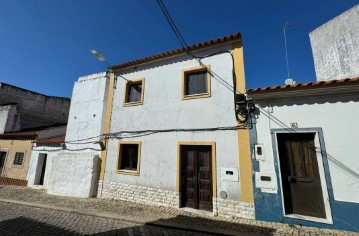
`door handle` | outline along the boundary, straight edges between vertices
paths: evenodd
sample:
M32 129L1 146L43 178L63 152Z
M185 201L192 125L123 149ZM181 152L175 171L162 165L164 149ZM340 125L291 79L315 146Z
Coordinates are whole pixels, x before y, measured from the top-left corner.
M292 176L288 176L288 181L291 182L311 182L314 180L311 178L300 177Z

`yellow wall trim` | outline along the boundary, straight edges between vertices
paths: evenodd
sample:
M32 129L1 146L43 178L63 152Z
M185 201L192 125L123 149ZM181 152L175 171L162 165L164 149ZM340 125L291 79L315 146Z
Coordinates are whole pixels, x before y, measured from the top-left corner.
M114 93L115 78L114 73L110 73L108 89L107 101L106 108L105 117L104 121L103 134L107 134L110 132L110 128L112 109ZM108 139L107 137L104 141L105 145L105 149L101 152L101 166L99 180L104 180L105 171L107 154L108 144Z
M240 179L241 201L250 203L254 203L253 187L252 176L252 165L250 152L249 129L238 129L238 139L239 161ZM237 92L245 93L245 74L244 70L243 49L241 41L237 41L232 44L233 50L234 63L236 76L236 88Z

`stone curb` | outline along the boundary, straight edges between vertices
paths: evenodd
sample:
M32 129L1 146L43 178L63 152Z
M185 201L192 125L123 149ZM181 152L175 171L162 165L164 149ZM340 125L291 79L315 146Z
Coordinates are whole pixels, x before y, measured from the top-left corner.
M1 202L26 206L55 210L90 216L107 218L139 224L154 226L165 228L169 228L173 229L184 230L195 232L212 234L221 235L228 235L251 236L258 235L260 234L240 233L235 231L229 230L215 229L201 226L197 226L177 223L169 222L163 220L149 221L141 220L141 219L129 216L124 217L124 216L113 214L88 211L80 210L76 210L69 208L54 206L38 203L33 203L22 201L13 200L0 198Z

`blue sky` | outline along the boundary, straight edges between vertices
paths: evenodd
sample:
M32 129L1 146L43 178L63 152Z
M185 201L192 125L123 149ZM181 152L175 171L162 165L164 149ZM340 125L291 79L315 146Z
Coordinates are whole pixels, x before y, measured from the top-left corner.
M90 54L90 49L98 49L112 65L180 47L179 43L154 0L0 0L0 81L49 95L71 97L73 84L79 76L104 71L107 67ZM186 41L191 44L242 31L247 88L259 87L283 84L287 76L286 70L282 27L287 21L300 27L289 29L287 36L291 77L298 82L315 81L315 76L313 60L309 38L309 32L358 3L358 0L304 0L300 1L284 0L221 0L163 0Z

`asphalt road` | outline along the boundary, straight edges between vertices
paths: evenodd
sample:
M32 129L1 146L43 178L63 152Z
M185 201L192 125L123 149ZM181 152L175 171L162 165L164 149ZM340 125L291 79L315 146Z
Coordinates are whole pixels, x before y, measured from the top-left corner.
M11 235L21 236L26 235L97 235L158 235L210 235L197 232L167 228L150 225L142 225L137 223L79 214L70 212L26 206L15 204L0 202L0 236Z

